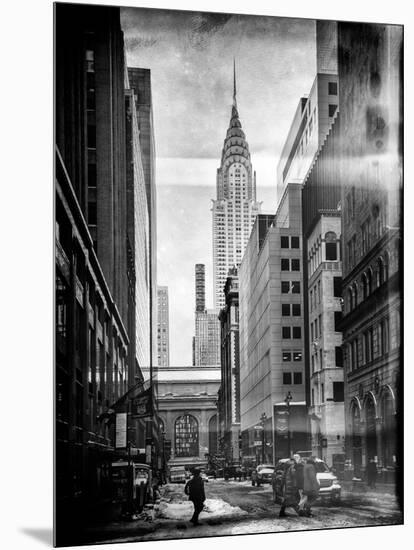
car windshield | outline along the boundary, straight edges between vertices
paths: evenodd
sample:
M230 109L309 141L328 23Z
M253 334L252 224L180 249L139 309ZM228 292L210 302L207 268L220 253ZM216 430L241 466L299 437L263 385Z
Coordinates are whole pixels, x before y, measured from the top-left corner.
M330 472L330 470L328 466L323 462L318 462L320 461L314 463L315 467L317 473L326 473Z

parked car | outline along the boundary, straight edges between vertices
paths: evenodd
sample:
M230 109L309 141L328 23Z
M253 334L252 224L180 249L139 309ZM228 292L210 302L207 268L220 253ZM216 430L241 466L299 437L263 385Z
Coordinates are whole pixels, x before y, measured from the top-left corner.
M315 466L320 487L318 499L324 499L329 500L333 503L339 502L341 497L341 487L337 478L323 460L319 459L315 459ZM275 468L274 474L272 479L273 499L275 503L281 503L283 498L283 481L285 472L289 464L289 458L279 460Z
M264 483L271 483L273 477L274 471L274 466L271 464L260 464L252 471L251 476L251 481L253 486L259 486Z
M187 476L186 471L184 467L176 466L174 466L170 468L170 474L169 479L171 483L185 483L187 478Z

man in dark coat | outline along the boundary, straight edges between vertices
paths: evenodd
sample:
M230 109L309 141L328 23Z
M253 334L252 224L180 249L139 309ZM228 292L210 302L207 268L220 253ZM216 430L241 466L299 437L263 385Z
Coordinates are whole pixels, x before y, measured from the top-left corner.
M283 499L279 515L279 517L286 517L285 511L286 507L290 507L294 508L297 513L299 513L299 506L298 506L300 495L297 486L297 479L296 464L294 460L290 460L284 474L283 487Z
M314 503L318 496L320 486L317 478L317 474L314 460L312 458L308 458L304 466L303 471L303 487L304 501L300 503L300 507L299 514L304 515L310 517L312 516L311 509L311 505Z
M185 487L185 494L189 496L189 500L193 502L194 508L194 512L192 518L189 520L195 525L199 525L198 518L199 515L203 509L205 498L204 483L200 475L200 471L194 468L193 473L193 477L187 483Z

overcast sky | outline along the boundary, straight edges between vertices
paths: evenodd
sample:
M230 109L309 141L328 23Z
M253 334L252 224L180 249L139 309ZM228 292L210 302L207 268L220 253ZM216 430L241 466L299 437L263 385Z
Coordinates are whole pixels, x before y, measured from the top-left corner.
M158 240L158 284L169 286L170 312L170 365L190 365L194 330L194 267L196 263L206 263L207 307L212 307L213 296L211 199L215 198L216 171L220 164L222 146L230 120L233 89L233 56L236 60L237 99L241 123L251 152L253 167L257 173L257 200L263 201L262 211L274 213L276 206L276 171L277 163L300 97L309 93L315 74L315 21L309 20L132 8L122 9L122 25L124 30L128 65L151 69L153 108L155 125Z

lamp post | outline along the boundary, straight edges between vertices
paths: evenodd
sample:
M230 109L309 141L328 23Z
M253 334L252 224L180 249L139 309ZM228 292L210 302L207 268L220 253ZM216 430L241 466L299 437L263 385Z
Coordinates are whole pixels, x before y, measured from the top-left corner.
M292 400L292 396L290 391L288 391L284 400L287 406L288 422L288 455L290 459L291 453L291 445L290 426L290 401Z
M267 417L266 413L262 413L261 418L262 428L263 426L262 435L262 462L264 465L265 461L265 445L266 441L265 436L265 424Z

